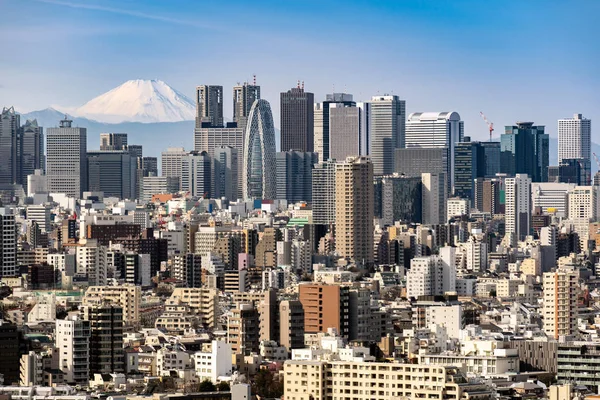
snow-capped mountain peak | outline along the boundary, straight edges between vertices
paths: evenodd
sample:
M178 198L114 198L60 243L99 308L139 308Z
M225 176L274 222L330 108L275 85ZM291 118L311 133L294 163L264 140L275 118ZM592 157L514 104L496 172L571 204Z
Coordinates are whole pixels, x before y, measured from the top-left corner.
M195 116L195 104L187 97L160 80L130 80L115 88L89 101L73 111L75 115L102 122L110 123L133 122L153 123L158 122L173 122L193 120Z

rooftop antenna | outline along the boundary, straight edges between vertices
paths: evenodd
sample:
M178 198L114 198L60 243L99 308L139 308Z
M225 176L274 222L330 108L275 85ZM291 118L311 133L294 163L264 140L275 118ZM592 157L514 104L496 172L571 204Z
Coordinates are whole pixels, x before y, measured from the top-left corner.
M256 74L253 74L253 85L256 86Z
M302 90L304 90L304 81L302 81L302 85L301 86Z
M300 86L300 81L298 78L297 83L297 87L299 90Z

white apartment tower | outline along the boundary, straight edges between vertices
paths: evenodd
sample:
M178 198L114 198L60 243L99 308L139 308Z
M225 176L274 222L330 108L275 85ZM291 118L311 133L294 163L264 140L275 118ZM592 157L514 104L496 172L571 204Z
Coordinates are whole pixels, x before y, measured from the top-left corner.
M558 120L558 160L559 164L566 159L579 159L589 166L591 159L591 120L583 118L582 114L574 114L573 118L561 119Z
M407 274L407 298L412 297L442 295L446 292L454 292L456 288L456 268L455 264L456 258L456 248L452 247L441 247L440 254L428 257L416 257L411 260L411 268Z
M55 343L56 349L59 360L59 369L63 370L65 382L87 385L89 377L89 352L90 322L78 319L77 317L72 317L72 319L56 320Z
M431 173L422 173L421 177L422 181L422 223L426 225L437 225L446 223L446 204L448 191L446 186L447 180L444 173L433 174Z
M515 241L522 240L530 234L531 216L531 178L526 174L516 174L515 178L506 178L505 183L505 222L506 226L505 231L507 235L512 234Z
M561 336L567 336L577 334L577 316L578 312L577 299L577 292L579 275L577 271L573 269L559 269L554 272L547 272L543 274L543 325L545 333L550 337L557 339Z
M107 279L107 247L100 245L95 239L86 239L85 244L76 248L76 273L80 275L86 275L90 286L99 286L106 285Z
M568 216L569 220L573 221L574 230L578 233L582 250L587 249L587 243L589 236L589 223L596 221L600 212L598 201L598 187L592 186L577 186L568 194Z
M87 128L72 127L72 120L68 120L65 116L65 120L61 120L58 128L48 128L47 133L46 160L46 166L47 188L50 193L63 193L70 197L79 198L83 191L87 190L88 177L87 166Z

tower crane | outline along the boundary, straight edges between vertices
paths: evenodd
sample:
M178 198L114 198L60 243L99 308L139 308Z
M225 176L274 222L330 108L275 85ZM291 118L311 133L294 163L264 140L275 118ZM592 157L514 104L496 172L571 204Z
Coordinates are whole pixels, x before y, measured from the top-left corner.
M492 134L494 130L494 124L488 121L487 117L482 113L484 112L480 112L480 116L481 116L488 126L490 138L490 143L492 140Z

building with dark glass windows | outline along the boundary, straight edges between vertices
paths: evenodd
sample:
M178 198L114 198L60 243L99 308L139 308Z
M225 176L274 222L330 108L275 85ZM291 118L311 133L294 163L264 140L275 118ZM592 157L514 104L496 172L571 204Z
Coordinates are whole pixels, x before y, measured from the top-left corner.
M517 126L505 126L505 133L501 135L501 172L505 173L512 177L518 174L527 174L532 180L532 182L546 182L549 162L549 135L545 133L545 126L535 126L533 122L517 122Z

